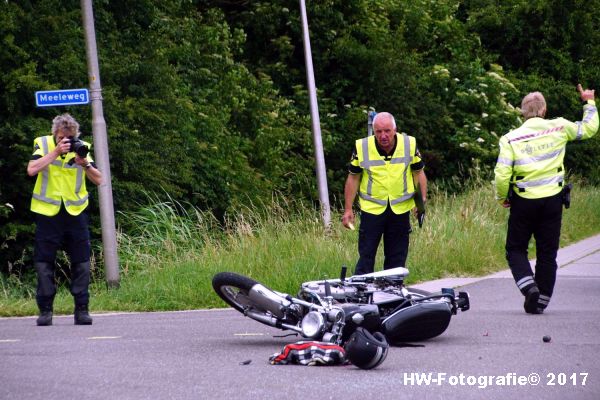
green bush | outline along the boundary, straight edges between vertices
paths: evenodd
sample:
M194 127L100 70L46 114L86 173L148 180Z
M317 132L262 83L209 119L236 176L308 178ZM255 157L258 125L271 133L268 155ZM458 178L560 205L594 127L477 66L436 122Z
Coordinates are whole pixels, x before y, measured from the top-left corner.
M142 0L93 2L105 118L108 130L114 203L118 213L136 210L146 191L167 193L175 202L186 203L212 214L222 223L225 216L248 204L268 201L273 191L303 199L310 208L318 204L300 12L297 1ZM460 192L474 170L489 178L497 156L497 138L519 124L517 106L525 93L538 89L547 96L549 116L579 120L582 112L574 87L579 82L594 89L600 86L598 17L588 11L599 7L600 1L454 0L321 0L307 3L314 70L331 204L341 203L347 163L355 140L366 135L368 110L389 111L395 115L400 130L416 137L430 179L447 190ZM89 86L80 3L74 0L37 0L28 2L0 1L0 138L7 148L0 161L0 273L14 273L31 262L33 217L28 208L34 180L24 173L35 137L48 134L53 116L68 111L81 123L84 139L91 140L92 123L89 106L35 108L34 91ZM600 183L600 168L595 161L600 138L569 146L565 166L591 183ZM92 200L93 238L99 239L98 205Z

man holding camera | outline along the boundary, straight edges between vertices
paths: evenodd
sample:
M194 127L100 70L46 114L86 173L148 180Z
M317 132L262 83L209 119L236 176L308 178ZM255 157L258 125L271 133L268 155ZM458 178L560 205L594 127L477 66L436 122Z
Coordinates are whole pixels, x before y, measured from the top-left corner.
M39 137L34 140L34 151L27 168L28 176L37 176L31 203L31 209L36 215L34 263L38 278L36 298L40 313L37 323L38 327L52 325L53 302L56 291L56 284L54 278L56 252L63 247L69 256L71 267L71 284L70 289L75 301L74 321L76 325L92 325L92 319L88 312L91 250L86 209L89 203L85 177L96 185L102 184L102 175L88 155L90 144L79 140L79 123L67 113L54 118L52 126L52 135Z

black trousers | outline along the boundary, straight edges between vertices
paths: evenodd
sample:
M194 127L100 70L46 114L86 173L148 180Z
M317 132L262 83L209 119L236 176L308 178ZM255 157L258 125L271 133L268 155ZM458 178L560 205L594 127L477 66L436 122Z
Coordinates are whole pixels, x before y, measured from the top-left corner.
M399 214L395 214L389 205L383 214L377 215L372 214L362 211L360 224L358 245L359 257L355 270L355 275L370 273L374 271L375 258L378 247L383 235L384 251L384 269L400 267L404 267L408 255L409 235L411 231L410 220L410 212Z
M62 206L57 215L50 217L39 214L36 215L36 225L34 255L34 262L38 278L36 294L36 298L38 305L42 311L51 309L56 289L55 276L55 262L57 251L63 249L67 252L71 266L71 292L77 305L87 305L89 301L90 259L91 251L90 236L88 226L89 217L85 211L76 217L67 213Z
M506 257L517 286L524 293L536 283L540 291L539 305L542 309L546 307L552 295L556 279L557 262L556 258L559 245L562 215L562 193L553 196L537 199L526 199L516 195L511 199L511 204L506 243ZM528 258L528 245L532 235L536 240L536 256L535 277L531 268Z

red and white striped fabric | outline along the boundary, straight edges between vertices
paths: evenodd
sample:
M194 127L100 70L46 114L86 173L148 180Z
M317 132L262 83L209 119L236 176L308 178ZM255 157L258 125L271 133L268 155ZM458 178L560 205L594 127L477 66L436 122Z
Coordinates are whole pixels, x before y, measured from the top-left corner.
M289 344L285 346L280 353L273 354L270 358L270 363L274 365L297 364L310 366L321 365L340 365L346 362L344 349L340 346L331 343L314 341L300 341L300 342Z

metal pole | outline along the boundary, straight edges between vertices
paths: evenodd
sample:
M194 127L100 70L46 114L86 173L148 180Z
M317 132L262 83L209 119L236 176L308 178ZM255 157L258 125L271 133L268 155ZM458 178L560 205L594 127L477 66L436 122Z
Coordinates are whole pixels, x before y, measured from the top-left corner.
M92 129L94 141L95 159L103 175L103 183L98 187L102 234L105 270L107 285L112 288L119 286L119 270L112 190L110 166L108 151L106 124L104 120L99 69L93 11L91 0L81 0L81 4L85 33L88 70L90 85L90 96L92 111Z
M305 0L300 0L304 50L309 98L312 127L313 140L315 151L316 169L319 197L321 205L321 211L324 225L327 230L331 225L331 217L324 157L316 92L313 67L312 56L306 11Z
M375 116L377 113L374 111L369 111L368 114L368 136L371 136L373 133L373 120Z

